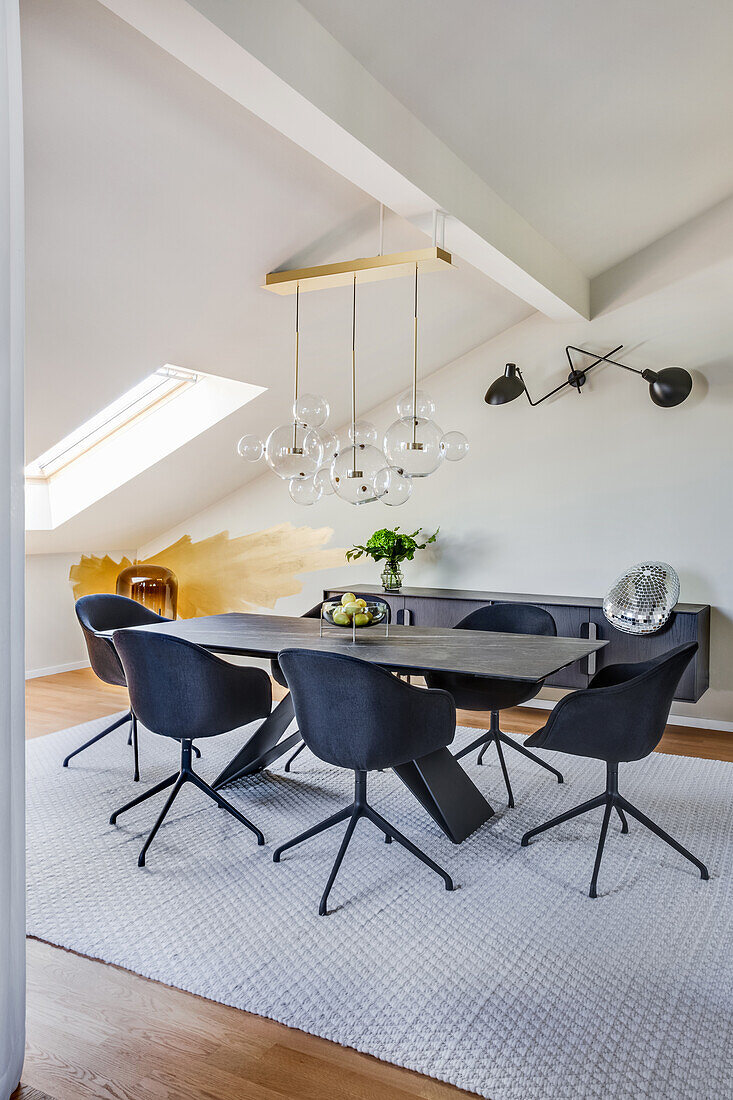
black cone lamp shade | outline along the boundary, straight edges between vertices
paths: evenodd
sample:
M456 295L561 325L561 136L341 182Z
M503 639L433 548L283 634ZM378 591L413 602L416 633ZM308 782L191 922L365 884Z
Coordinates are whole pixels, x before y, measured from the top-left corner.
M690 394L692 387L692 378L688 371L678 366L671 366L657 372L650 370L645 370L641 376L649 383L650 397L655 404L664 408L669 408L681 404Z
M507 363L505 369L505 373L494 381L487 390L484 400L491 405L499 405L513 401L525 391L525 384L518 375L516 365L512 363Z

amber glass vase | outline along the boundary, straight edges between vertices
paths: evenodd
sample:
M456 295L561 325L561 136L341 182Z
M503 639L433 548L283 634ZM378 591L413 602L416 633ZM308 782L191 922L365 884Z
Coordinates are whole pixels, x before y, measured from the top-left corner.
M177 613L178 591L178 581L175 574L168 568L158 565L134 564L121 571L116 580L116 593L132 599L166 618L175 619Z

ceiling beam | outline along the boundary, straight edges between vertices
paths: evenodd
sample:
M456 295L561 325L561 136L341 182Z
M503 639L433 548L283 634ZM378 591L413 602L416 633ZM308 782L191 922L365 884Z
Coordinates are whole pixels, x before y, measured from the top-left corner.
M448 212L443 246L549 317L564 321L589 317L589 280L570 260L546 240L377 81L295 0L98 0L110 10L262 120L399 215L424 226L435 208Z

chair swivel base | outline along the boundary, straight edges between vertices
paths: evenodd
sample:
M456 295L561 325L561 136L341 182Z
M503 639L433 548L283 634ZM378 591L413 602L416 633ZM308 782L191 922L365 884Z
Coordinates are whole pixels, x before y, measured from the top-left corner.
M258 845L264 845L264 837L260 830L192 770L191 761L193 747L191 741L181 741L181 766L179 771L168 777L141 795L114 811L110 817L110 824L114 825L119 815L172 786L173 788L144 845L138 858L138 867L145 866L146 853L181 789L187 782L191 783L213 800L219 807L225 810L254 833L257 838Z
M132 712L128 711L127 713L69 754L63 761L62 767L68 767L70 760L77 755L102 739L128 721L130 721L130 730L127 744L133 746L134 760L134 773L133 778L136 783L140 779L139 766L139 756L137 722Z
M564 782L562 773L538 756L502 732L499 727L499 712L491 712L490 728L459 752L455 754L455 759L459 759L480 747L480 752L476 763L481 766L486 750L491 743L495 744L507 791L509 808L513 808L515 804L506 764L501 744L508 746L547 770L556 776L559 784Z
M709 880L709 873L707 867L678 842L623 797L618 790L618 765L607 764L607 777L606 792L564 813L525 833L520 843L523 847L527 846L531 838L545 831L596 808L604 806L604 814L589 893L590 898L597 898L597 883L611 812L615 809L622 823L622 833L628 833L628 826L624 815L627 814L634 818L700 869L700 879Z
M443 878L446 890L455 890L451 877L415 845L395 829L391 824L369 805L366 796L367 772L355 772L355 796L352 804L277 848L273 854L273 861L278 863L283 852L313 837L346 820L349 822L319 905L319 915L328 915L327 903L329 895L354 832L356 825L360 818L368 818L385 836L385 842L390 843L394 840L436 873Z

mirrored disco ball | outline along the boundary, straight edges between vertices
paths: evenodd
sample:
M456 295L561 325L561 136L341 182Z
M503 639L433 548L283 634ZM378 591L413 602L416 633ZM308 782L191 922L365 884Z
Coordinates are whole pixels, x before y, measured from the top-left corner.
M666 623L679 599L680 587L678 573L668 564L656 561L645 561L631 568L617 579L605 597L603 603L603 611L606 618L617 630L632 634L648 634L656 632Z

